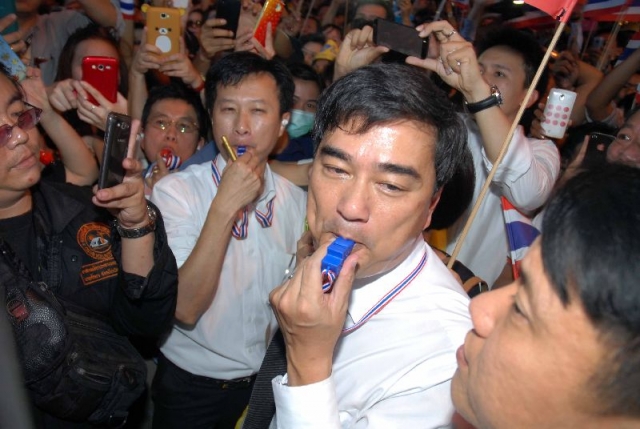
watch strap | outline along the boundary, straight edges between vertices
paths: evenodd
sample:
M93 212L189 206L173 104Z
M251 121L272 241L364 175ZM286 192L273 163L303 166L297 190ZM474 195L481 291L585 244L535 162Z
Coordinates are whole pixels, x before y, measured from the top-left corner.
M125 228L120 225L116 219L115 226L117 231L121 238L134 239L142 237L151 233L155 231L156 227L156 222L157 214L154 208L148 204L147 207L147 211L149 222L148 224L142 227L136 228Z
M491 95L485 99L478 102L472 103L467 103L465 100L465 105L469 113L474 114L491 107L501 105L502 103L502 97L497 87L495 86L491 86Z

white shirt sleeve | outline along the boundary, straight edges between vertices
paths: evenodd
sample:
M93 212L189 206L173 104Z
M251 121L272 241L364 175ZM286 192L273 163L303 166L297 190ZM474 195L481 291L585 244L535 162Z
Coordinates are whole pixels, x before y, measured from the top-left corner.
M276 409L277 429L337 429L341 428L333 378L330 377L320 382L303 386L292 387L287 385L288 375L278 376L272 380L272 384Z
M493 183L501 187L503 195L507 198L519 209L525 212L531 212L544 204L551 192L559 175L560 167L560 155L554 143L549 140L530 139L525 136L522 127L517 127L508 150L493 179ZM489 161L483 148L483 160L488 173L494 165Z

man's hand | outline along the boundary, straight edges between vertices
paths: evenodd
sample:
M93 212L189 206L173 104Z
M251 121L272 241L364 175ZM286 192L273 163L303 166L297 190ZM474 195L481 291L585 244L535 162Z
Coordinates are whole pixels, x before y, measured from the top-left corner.
M225 19L208 19L204 24L201 31L200 40L201 47L208 59L210 59L220 52L227 50L234 49L234 33L228 29L218 28L223 26L227 23Z
M251 148L248 148L246 153L239 157L236 161L230 162L222 174L220 185L216 196L214 200L223 207L225 211L238 212L258 198L263 190L264 182L264 171L265 167L264 163L260 161Z
M324 380L331 375L334 349L344 326L351 290L357 267L358 258L355 252L347 258L337 279L329 293L323 293L322 288L321 262L330 243L325 243L313 254L299 264L292 278L271 292L270 301L276 315L286 343L288 366L288 385L293 386L306 385Z
M130 73L133 75L143 76L147 71L152 70L159 69L161 65L160 59L163 53L157 46L148 44L146 40L147 35L146 26L142 33L140 45L133 58Z
M29 46L24 40L23 35L21 31L15 31L2 36L7 43L10 47L18 56L23 57ZM14 22L17 20L17 16L14 14L10 14L0 18L0 33L10 26ZM2 0L5 1L14 1L12 0Z
M194 89L198 88L202 83L202 79L199 73L187 55L184 39L180 37L180 52L169 56L163 57L159 59L160 66L158 70L168 76L180 78L185 84Z
M354 29L348 33L340 47L335 64L334 81L352 71L370 64L389 50L388 48L374 45L373 40L373 27L366 26L362 29Z
M577 84L580 69L578 62L573 54L569 51L563 51L550 68L556 82L556 86L562 89L573 90Z
M430 49L430 55L423 60L416 57L408 57L406 62L435 72L449 85L461 91L467 101L471 103L486 99L490 94L490 86L484 81L473 45L460 36L447 21L438 21L416 27L420 32L420 37L424 38L432 34L437 46L437 54L435 58Z
M156 162L153 166L150 174L145 178L145 182L151 190L159 180L166 176L170 173L160 152L156 156Z

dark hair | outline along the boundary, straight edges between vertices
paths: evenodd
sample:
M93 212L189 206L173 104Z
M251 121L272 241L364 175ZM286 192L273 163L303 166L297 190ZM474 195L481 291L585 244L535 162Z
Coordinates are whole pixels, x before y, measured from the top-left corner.
M150 90L142 112L141 122L143 127L146 125L151 109L157 102L168 99L173 100L182 100L191 106L195 111L199 129L198 133L200 137L206 139L210 128L210 118L203 106L199 96L197 93L183 84L173 82L167 85L157 86Z
M313 133L316 149L325 136L353 120L358 120L358 127L349 131L359 134L365 133L374 126L404 121L413 121L428 126L436 135L435 159L436 189L440 188L448 182L458 168L459 163L464 154L467 143L467 131L460 116L456 114L454 106L448 99L443 91L436 87L424 71L415 67L399 64L376 64L358 69L338 80L326 90L319 100Z
M207 111L211 114L217 94L218 85L225 87L238 85L249 75L267 74L272 76L276 83L279 94L280 114L284 114L290 110L293 103L294 83L291 74L285 66L277 60L267 60L260 56L249 52L234 52L224 57L212 65L207 72L205 83L205 95Z
M340 26L330 23L323 25L320 30L324 35L324 31L328 29L334 29L338 31L341 37L343 37L343 30Z
M119 73L120 77L118 91L126 97L128 94L128 72L126 64L121 55L118 42L112 33L112 29L110 29L93 24L90 24L85 27L80 28L70 35L65 44L60 54L57 72L55 80L58 81L72 78L72 63L77 48L80 43L89 40L101 40L111 45L118 52L119 66Z
M544 54L543 47L529 32L523 31L509 27L501 27L496 30L490 31L481 39L477 45L478 56L488 49L494 47L503 47L521 56L523 60L525 76L524 88L529 88L532 82L538 68L542 61ZM529 133L532 121L535 119L535 111L540 100L546 93L549 80L549 70L546 66L542 72L535 88L538 92L539 100L524 110L520 123L524 128L525 134Z
M640 169L622 165L605 164L597 169L584 171L567 181L551 200L544 215L541 243L543 265L554 289L565 306L575 299L599 331L609 353L592 378L602 412L606 414L640 417L640 294L639 280L640 276L640 174Z
M326 39L324 35L320 33L315 33L313 34L309 34L302 36L298 39L301 47L302 47L307 43L312 42L317 43L323 45L325 44Z
M391 1L383 0L358 0L355 5L355 6L350 8L349 13L348 21L351 22L353 21L356 15L358 10L361 6L370 5L375 5L380 6L384 8L386 12L386 18L384 19L391 20L394 18L393 6Z
M287 64L287 67L291 74L293 78L316 83L321 94L325 87L324 82L319 74L310 66L302 62L292 62Z
M502 27L498 29L490 32L478 42L477 47L478 57L485 51L493 47L505 47L522 56L524 64L525 78L524 87L528 88L532 82L536 72L543 59L544 54L543 47L530 33L509 27ZM543 72L536 87L541 98L546 93L549 77L548 68L545 67Z

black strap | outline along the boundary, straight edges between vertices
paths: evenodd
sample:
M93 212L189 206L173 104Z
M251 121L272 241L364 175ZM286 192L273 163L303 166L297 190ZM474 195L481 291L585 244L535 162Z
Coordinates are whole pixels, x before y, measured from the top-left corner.
M278 375L284 375L287 369L286 352L284 339L281 331L279 329L270 343L255 382L250 399L247 414L243 425L243 429L268 429L275 413L275 405L272 387L272 379Z

